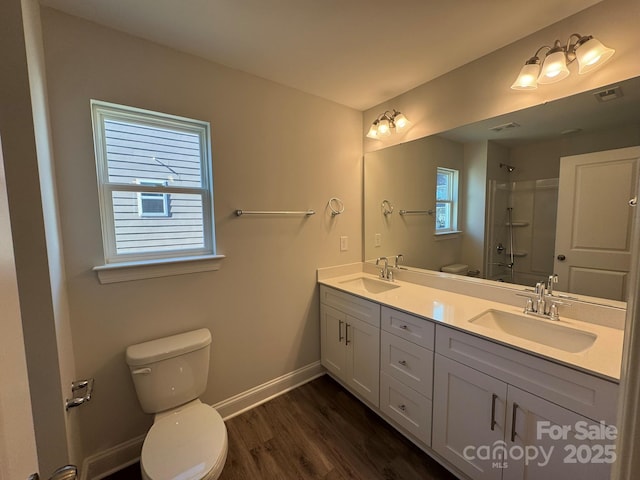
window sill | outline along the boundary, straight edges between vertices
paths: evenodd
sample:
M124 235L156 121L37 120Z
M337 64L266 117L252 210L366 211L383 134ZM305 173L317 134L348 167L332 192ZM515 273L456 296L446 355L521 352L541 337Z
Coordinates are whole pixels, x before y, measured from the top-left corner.
M204 256L181 257L109 264L94 267L93 269L96 273L101 284L105 284L169 276L201 272L219 270L224 255L208 255Z
M459 238L463 232L459 231L455 230L457 231L451 231L434 233L434 236L436 241L441 240L447 240Z

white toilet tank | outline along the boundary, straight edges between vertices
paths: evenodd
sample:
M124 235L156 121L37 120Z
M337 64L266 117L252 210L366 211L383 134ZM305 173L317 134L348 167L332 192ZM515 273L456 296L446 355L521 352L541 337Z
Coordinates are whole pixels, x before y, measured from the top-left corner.
M126 351L126 361L129 366L138 398L145 413L156 413L177 407L197 398L204 392L207 383L210 355L211 334L208 329L201 329L129 346Z

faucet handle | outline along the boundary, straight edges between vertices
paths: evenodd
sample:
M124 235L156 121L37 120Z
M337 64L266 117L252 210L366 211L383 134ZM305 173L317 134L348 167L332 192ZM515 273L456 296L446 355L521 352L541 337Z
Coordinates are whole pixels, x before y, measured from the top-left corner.
M526 305L524 311L526 313L533 312L533 299L529 297L527 300Z

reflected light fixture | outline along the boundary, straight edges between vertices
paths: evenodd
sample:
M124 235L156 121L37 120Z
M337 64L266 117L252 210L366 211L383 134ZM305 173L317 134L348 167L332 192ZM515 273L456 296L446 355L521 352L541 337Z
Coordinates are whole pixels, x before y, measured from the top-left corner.
M398 133L407 129L410 123L406 117L400 112L394 109L391 111L386 111L382 114L378 116L371 126L366 136L367 138L377 139L389 136L393 133Z
M541 46L525 64L511 88L517 90L529 90L537 88L538 84L550 84L560 81L570 75L568 65L577 60L578 64L578 73L583 74L594 70L611 58L616 51L605 46L591 35L585 36L575 33L568 38L567 43L563 46L559 40L555 41L553 47L547 46ZM540 54L544 49L548 50L541 65Z

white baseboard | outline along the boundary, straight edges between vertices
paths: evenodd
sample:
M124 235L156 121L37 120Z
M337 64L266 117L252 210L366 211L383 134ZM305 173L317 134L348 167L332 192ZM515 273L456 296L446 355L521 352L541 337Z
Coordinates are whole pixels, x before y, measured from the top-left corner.
M313 363L253 388L228 399L213 405L223 418L225 420L229 419L253 408L316 378L325 374L326 371L319 361Z
M326 371L319 361L313 363L296 370L213 405L222 417L226 420L238 415L325 374ZM100 480L113 473L138 461L140 457L145 434L88 457L83 462L80 474L80 480Z

